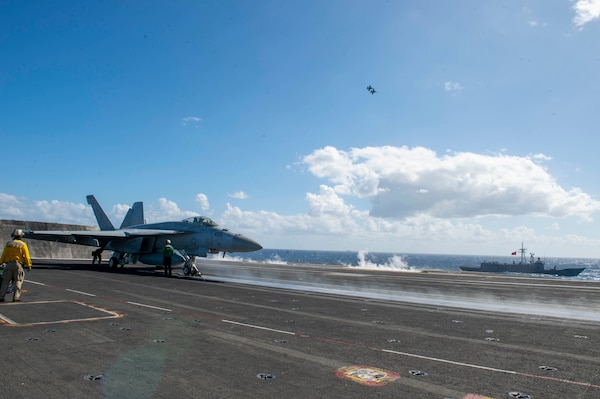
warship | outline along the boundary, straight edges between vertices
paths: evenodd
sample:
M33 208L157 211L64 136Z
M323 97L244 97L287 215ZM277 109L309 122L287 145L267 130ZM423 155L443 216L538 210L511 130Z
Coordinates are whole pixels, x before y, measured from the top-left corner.
M524 248L522 242L521 247L518 251L520 252L520 262L513 261L512 263L503 263L495 261L485 261L481 263L479 267L469 266L460 266L461 271L487 272L498 273L510 272L519 273L542 274L573 277L578 275L586 268L565 268L559 269L555 266L549 269L545 268L545 262L539 258L535 259L534 254L530 252L530 258L528 262L526 260L526 248Z

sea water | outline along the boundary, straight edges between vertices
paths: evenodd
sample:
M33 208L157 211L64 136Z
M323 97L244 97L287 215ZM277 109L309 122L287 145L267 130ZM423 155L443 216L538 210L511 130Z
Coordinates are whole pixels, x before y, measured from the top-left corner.
M301 263L329 265L367 269L410 271L434 270L458 272L461 266L477 266L484 261L494 261L511 263L520 261L520 256L486 256L425 254L386 253L362 251L321 251L274 249L264 249L255 252L242 254L227 254L223 260L238 260L264 262L291 266ZM600 281L600 259L590 258L543 258L546 268L554 268L558 269L580 267L587 268L577 277L560 277L548 275L534 275L543 278L565 278L572 280Z

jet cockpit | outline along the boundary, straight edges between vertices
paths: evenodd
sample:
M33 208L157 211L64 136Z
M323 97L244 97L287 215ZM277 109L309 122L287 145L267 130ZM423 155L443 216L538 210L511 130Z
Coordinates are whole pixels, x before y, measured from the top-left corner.
M188 223L189 223L200 226L204 226L215 227L219 225L211 219L207 217L201 216L195 216L193 217L187 218L182 221Z

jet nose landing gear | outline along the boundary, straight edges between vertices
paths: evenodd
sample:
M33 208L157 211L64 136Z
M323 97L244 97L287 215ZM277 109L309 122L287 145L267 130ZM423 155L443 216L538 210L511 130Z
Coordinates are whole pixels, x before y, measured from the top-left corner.
M183 268L183 272L185 276L190 276L188 275L202 277L202 275L197 268L195 264L195 257L191 257L186 254L182 253L182 255L184 255L185 262Z

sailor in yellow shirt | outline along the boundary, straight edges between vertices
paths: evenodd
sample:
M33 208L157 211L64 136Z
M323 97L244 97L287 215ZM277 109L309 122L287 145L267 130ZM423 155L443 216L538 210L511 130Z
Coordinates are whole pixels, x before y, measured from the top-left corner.
M16 229L12 234L13 240L7 243L0 259L0 263L6 263L3 275L2 284L0 288L0 302L3 302L9 285L12 280L14 287L13 302L20 301L21 289L24 278L24 265L31 271L32 264L27 244L21 240L24 234L21 229Z

